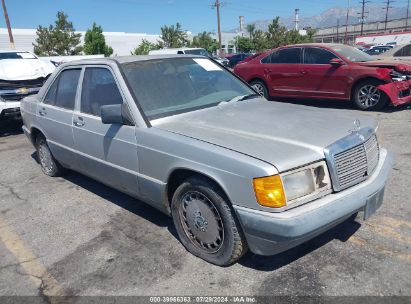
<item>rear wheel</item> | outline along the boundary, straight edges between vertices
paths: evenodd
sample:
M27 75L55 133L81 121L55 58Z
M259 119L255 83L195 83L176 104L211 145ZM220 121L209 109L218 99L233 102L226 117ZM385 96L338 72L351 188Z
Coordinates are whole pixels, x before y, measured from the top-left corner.
M354 91L353 100L356 106L362 110L380 110L385 107L388 102L388 98L386 94L377 88L381 83L380 81L376 80L368 80L361 82L356 86Z
M171 207L173 221L180 239L185 248L191 253L211 263L221 266L229 265L235 262L246 252L247 248L246 243L234 214L218 187L214 184L206 179L199 177L194 177L186 180L178 187L173 196Z
M42 170L44 174L45 174L52 177L61 176L64 171L64 168L56 161L51 152L48 146L46 139L43 135L39 135L36 139L36 147L38 159L39 162Z
M254 89L256 92L262 96L263 96L267 99L269 99L270 96L269 95L267 87L263 81L257 79L250 82L250 84Z

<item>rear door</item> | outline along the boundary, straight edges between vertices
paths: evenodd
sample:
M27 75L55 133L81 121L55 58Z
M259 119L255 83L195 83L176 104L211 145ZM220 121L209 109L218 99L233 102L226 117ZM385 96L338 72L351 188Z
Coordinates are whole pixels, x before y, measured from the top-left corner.
M135 129L134 126L118 124L103 124L101 120L100 109L103 105L123 104L125 99L123 94L113 73L109 66L86 66L84 71L82 80L80 104L78 104L73 116L73 130L75 146L78 151L78 162L83 173L103 182L113 187L133 195L138 195L138 185L137 181L138 163Z
M72 129L72 121L79 80L81 72L81 68L66 68L59 73L48 90L42 102L37 107L37 114L41 117L38 121L41 128L45 134L49 146L55 158L61 163L67 167L75 169L74 144Z
M301 71L303 75L303 78L301 82L302 86L302 91L305 95L314 97L337 98L348 98L349 94L349 85L350 81L349 76L349 64L344 64L337 66L329 64L331 60L338 57L333 53L323 48L311 47L304 48L303 63L301 66Z
M271 97L272 96L296 96L301 95L301 81L303 77L301 70L302 49L299 47L293 47L289 48L285 48L275 51L261 60L261 68L266 82L269 87Z

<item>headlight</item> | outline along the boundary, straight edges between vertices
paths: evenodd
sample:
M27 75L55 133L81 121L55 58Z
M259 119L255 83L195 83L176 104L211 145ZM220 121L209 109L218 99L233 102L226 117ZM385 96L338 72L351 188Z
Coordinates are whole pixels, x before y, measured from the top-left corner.
M281 208L299 201L302 199L312 197L321 192L331 189L331 185L330 180L325 162L323 161L300 168L278 175L259 178L255 178L253 181L254 190L256 195L257 201L260 205L273 208Z
M407 76L394 70L392 71L391 71L390 75L392 80L395 82L403 81L407 80Z

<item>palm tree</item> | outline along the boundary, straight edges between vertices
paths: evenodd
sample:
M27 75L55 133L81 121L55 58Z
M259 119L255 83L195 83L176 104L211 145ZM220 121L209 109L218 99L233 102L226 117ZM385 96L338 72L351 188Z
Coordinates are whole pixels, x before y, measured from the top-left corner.
M246 29L249 34L250 40L254 39L253 38L253 35L256 29L256 25L254 24L247 24Z
M165 24L161 29L161 35L160 37L163 43L166 48L176 48L184 46L187 44L187 36L185 32L181 29L181 24L177 22L176 25L166 26Z

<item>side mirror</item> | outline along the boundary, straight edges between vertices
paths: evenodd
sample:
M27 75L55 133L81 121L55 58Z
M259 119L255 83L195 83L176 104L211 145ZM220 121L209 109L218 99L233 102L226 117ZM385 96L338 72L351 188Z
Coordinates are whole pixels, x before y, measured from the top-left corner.
M107 105L101 106L101 119L103 124L124 124L123 114L122 113L122 104L115 104L113 105Z
M344 63L344 61L339 58L334 58L330 60L330 64L333 66L337 67L343 65Z

